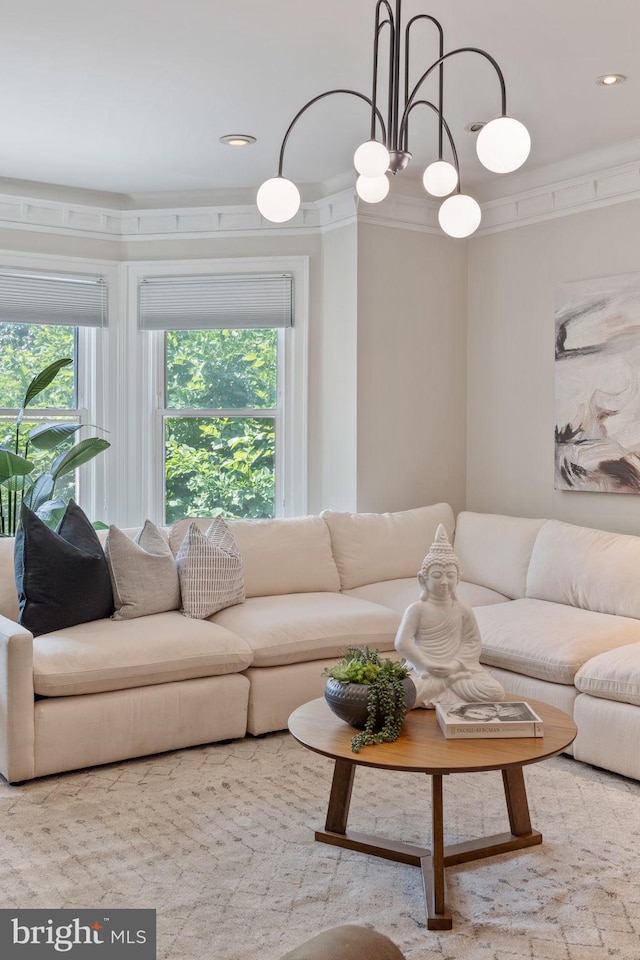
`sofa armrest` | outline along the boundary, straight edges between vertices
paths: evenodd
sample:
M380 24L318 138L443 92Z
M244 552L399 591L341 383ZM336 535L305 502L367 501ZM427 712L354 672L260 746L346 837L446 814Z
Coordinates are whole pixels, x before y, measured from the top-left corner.
M35 737L34 714L33 657L33 638L31 632L0 614L0 773L10 782L17 782L34 777L34 743Z

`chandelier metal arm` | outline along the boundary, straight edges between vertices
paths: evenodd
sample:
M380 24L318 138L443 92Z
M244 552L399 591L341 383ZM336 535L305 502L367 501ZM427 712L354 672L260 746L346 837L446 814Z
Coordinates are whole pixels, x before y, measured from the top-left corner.
M452 134L450 128L440 110L436 105L429 101L423 100L417 100L412 103L407 112L407 118L410 113L416 106L421 105L429 107L438 115L440 128L446 132L453 158L453 163L458 174L458 186L456 192L460 193L460 170L457 152ZM442 151L438 159L442 160Z
M375 125L377 105L377 84L379 40L383 28L388 25L390 30L389 45L389 63L393 62L395 39L395 27L392 10L387 0L378 0L376 5L373 62L372 92L371 105L371 128L370 139L375 140ZM393 93L391 84L389 84L387 115L390 126L393 107ZM380 20L380 9L384 5L388 14L388 19Z
M420 20L426 20L434 24L438 31L439 37L439 59L444 56L444 32L440 22L430 15L421 14L415 16L408 21L405 30L405 77L404 100L405 108L409 99L410 44L410 30L413 24ZM444 65L441 61L439 68L439 87L438 96L440 117L443 118ZM438 134L438 149L439 159L442 159L443 151L443 127L440 123ZM404 125L404 141L401 148L408 152L408 124Z
M347 94L355 96L363 100L371 106L380 123L384 140L386 140L386 130L383 118L380 112L369 97L357 91L339 88L339 89L330 90L318 95L310 100L300 109L291 122L284 136L281 146L279 158L278 172L277 176L282 177L285 148L289 137L295 125L302 115L312 106L319 101L329 96L336 94Z
M402 0L396 0L396 18L393 54L389 66L389 84L392 101L392 105L389 117L389 134L392 147L396 148L399 143L398 136L398 127L400 119L399 99L400 93L400 65L401 53L400 44L401 6Z
M465 53L469 52L481 55L491 63L495 70L500 84L501 92L501 116L506 117L506 85L502 71L496 60L488 53L480 48L466 47L462 47L448 52L444 54L431 64L414 87L405 107L400 127L400 136L404 133L408 113L421 85L436 67L441 66L448 58L461 53Z

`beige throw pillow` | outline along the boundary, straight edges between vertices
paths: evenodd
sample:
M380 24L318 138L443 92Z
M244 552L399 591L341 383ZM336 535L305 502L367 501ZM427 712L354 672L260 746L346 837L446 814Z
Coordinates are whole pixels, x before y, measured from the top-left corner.
M227 607L244 602L245 596L242 559L233 536L224 520L216 517L204 534L195 522L190 523L176 558L182 597L182 613L186 616L199 619L204 619Z
M114 525L110 526L105 546L114 597L115 614L113 620L124 620L179 609L180 605L180 588L177 567L166 536L148 519L134 541Z

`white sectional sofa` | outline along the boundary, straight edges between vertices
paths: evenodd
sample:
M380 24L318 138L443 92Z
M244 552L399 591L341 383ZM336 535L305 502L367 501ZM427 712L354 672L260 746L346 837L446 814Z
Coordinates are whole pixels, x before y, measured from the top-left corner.
M640 567L640 540L555 522L463 512L455 519L447 503L390 514L355 514L327 511L318 516L262 521L228 521L243 558L246 600L203 621L186 618L176 611L121 621L97 620L34 638L16 623L17 601L13 577L13 540L0 539L0 772L11 782L157 752L284 729L293 708L323 692L322 671L352 643L391 652L402 612L418 596L417 571L440 522L448 529L463 568L459 596L474 607L483 639L483 660L509 692L550 702L573 714L580 730L573 750L578 759L640 779L640 593L635 590L635 573ZM171 530L172 549L176 552L189 522L183 520Z

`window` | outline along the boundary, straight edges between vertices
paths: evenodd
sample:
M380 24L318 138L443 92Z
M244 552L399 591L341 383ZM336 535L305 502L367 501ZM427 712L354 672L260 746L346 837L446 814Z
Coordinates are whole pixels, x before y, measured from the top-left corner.
M106 324L106 285L101 277L72 275L0 268L0 444L28 457L34 468L30 476L34 479L49 469L53 459L82 437L75 431L55 450L40 448L27 440L29 431L42 424L54 422L80 424L89 423L86 382L89 375L87 359L95 343L94 328ZM73 362L60 371L50 384L29 402L24 417L18 422L27 387L35 375L52 363L67 357ZM12 508L17 513L18 496L30 480L20 478L4 484L0 491L5 497L4 518L10 517ZM52 495L66 499L80 496L77 470L59 477ZM48 488L42 486L43 499L48 499Z
M304 315L299 309L300 324L294 317L295 272L237 272L230 272L222 262L210 273L182 275L140 276L138 284L139 324L146 333L153 372L150 394L155 408L155 421L149 453L155 464L155 516L167 524L187 515L217 515L262 518L299 510L304 500L304 485L296 482L304 463L304 403L294 412L295 379L299 393L303 390L304 370L294 377L295 355L304 356ZM306 274L298 269L300 288Z
M282 412L278 403L278 375L279 331L275 329L228 329L167 331L164 336L165 407L162 412L164 432L165 522L170 523L189 514L249 517L275 516L276 496L276 437L280 431Z

